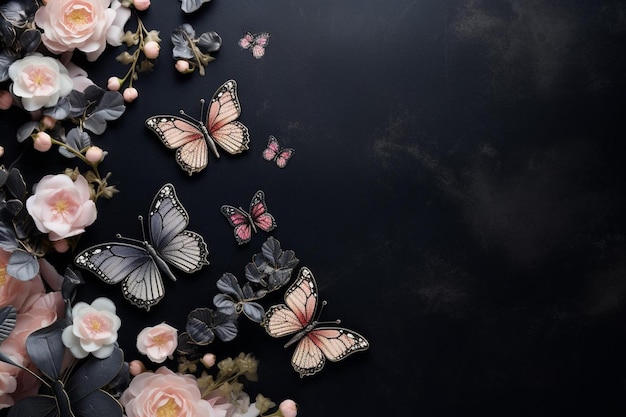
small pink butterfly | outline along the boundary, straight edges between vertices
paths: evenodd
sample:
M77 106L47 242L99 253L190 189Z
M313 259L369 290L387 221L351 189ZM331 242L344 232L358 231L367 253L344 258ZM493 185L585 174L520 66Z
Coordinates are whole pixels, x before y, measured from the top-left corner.
M258 228L266 232L269 232L277 227L275 219L267 210L264 193L261 189L253 195L248 213L240 207L239 208L229 205L222 205L221 210L222 214L226 217L228 221L234 228L234 235L237 242L240 245L247 243L251 238L252 232L256 233Z
M265 49L269 42L270 33L266 32L261 33L257 34L253 34L250 32L245 32L244 37L240 39L238 43L241 48L246 49L251 49L253 56L257 59L263 57L265 53Z
M277 139L272 135L270 135L267 147L262 154L263 158L268 161L275 161L279 168L284 168L288 162L295 152L295 150L291 148L281 148Z

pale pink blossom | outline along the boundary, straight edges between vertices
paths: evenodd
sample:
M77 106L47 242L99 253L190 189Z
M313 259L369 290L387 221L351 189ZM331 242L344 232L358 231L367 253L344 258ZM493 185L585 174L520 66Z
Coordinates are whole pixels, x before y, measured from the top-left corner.
M12 63L9 67L8 74L13 81L12 88L13 94L20 98L22 105L25 110L32 111L38 110L44 107L51 107L57 104L59 99L68 95L72 91L73 85L67 69L58 60L51 57L46 57L39 53L34 53Z
M162 323L153 327L146 327L138 334L137 339L136 346L139 352L147 356L153 363L162 363L169 357L171 358L178 345L177 329L165 323Z
M202 364L207 368L210 368L215 365L216 361L216 357L215 355L211 353L206 353L201 359Z
M137 10L142 11L143 11L148 9L151 3L151 1L149 0L132 0L133 5Z
M123 92L123 97L126 102L131 102L135 100L138 96L138 90L133 87L127 87Z
M294 401L290 399L286 399L281 402L279 406L279 409L283 417L296 417L297 413L297 405Z
M151 417L155 416L188 417L200 416L205 417L216 417L215 411L208 401L202 400L195 376L176 374L165 367L160 367L156 372L145 372L133 378L129 386L121 396L120 402L124 408L127 417Z
M184 60L177 60L175 64L175 67L177 71L184 74L185 73L189 72L190 68L190 66L188 62Z
M0 90L0 109L2 110L6 110L10 108L13 104L13 97L9 91L5 90Z
M4 147L2 146L0 146L0 156L1 158L4 154Z
M74 182L69 176L62 174L44 176L36 186L35 194L29 197L26 202L27 211L33 219L38 230L48 234L49 240L54 241L84 233L84 227L91 225L96 219L97 211L95 204L90 198L90 188L85 178L80 174Z
M49 0L45 6L38 9L35 15L35 23L43 30L42 41L46 48L56 54L77 49L83 51L89 61L95 61L105 49L108 32L116 17L116 11L110 8L111 0Z
M41 131L34 136L33 141L34 149L41 152L46 152L51 149L52 143L51 138L49 134L45 132Z
M115 304L109 299L105 297L98 297L90 305L84 302L79 302L73 307L72 312L73 324L65 328L62 334L62 339L65 346L69 348L73 355L77 358L85 358L90 352L94 356L101 359L108 357L113 352L114 346L118 336L117 332L121 325L121 320L116 314Z
M150 59L155 59L159 56L160 48L158 42L154 41L148 41L144 46L144 47L143 51L146 57Z
M107 82L107 88L112 91L117 91L120 89L121 85L121 80L117 77L110 77Z

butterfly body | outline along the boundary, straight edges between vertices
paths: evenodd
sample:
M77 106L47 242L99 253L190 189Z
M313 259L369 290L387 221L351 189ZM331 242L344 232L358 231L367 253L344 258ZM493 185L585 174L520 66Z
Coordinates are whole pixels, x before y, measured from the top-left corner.
M237 94L237 84L235 80L229 80L220 86L213 96L209 104L205 123L197 120L189 119L174 115L158 115L150 117L145 121L145 125L158 136L162 143L170 149L176 149L176 160L180 167L191 175L204 169L208 165L209 149L219 159L218 146L227 152L234 155L249 149L250 136L247 127L237 120L241 113L241 106Z
M318 302L317 284L309 268L303 267L300 271L297 279L285 293L285 303L272 306L266 313L262 325L272 337L294 336L285 344L285 348L297 343L292 359L292 366L302 377L312 375L322 370L327 359L336 362L355 352L369 349L369 343L361 334L346 328L340 327L338 321L331 325L327 325L314 320Z
M263 158L268 161L274 161L279 168L284 168L287 164L295 152L294 148L281 148L279 143L277 139L272 135L270 135L268 141L267 147L262 154Z
M270 33L266 32L255 34L250 33L252 32L245 32L243 37L238 42L239 46L243 49L249 49L252 53L255 58L259 59L264 56L266 48L269 42Z
M197 271L207 264L208 249L203 237L192 231L184 229L189 225L189 216L177 197L173 185L165 184L154 198L148 218L149 239L144 241L118 242L110 242L91 247L78 254L74 261L76 265L92 272L107 284L121 283L123 295L135 306L148 310L164 297L164 286L161 273L176 281L171 265L183 272L190 273Z
M277 227L275 219L267 210L267 206L265 202L264 191L260 190L256 192L251 201L249 211L244 210L240 207L236 207L229 205L222 205L221 210L222 214L226 217L228 221L234 228L234 235L236 240L239 245L246 243L251 239L252 233L257 233L257 228L262 230L268 232Z

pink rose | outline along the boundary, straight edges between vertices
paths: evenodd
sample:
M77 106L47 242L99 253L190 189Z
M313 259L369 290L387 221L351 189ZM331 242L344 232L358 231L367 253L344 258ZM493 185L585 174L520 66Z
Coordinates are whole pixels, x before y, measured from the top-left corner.
M35 222L37 229L44 233L49 233L49 240L54 241L83 233L86 226L90 225L96 220L97 212L95 204L90 198L90 188L84 177L79 175L74 183L69 176L62 174L44 176L36 186L35 193L26 200L26 207Z
M162 363L169 357L171 358L178 345L177 329L165 323L162 323L156 326L144 328L138 335L136 345L139 352L147 356L153 363Z
M62 339L64 344L72 353L77 358L85 358L90 352L96 357L102 359L110 356L113 351L115 342L117 341L118 331L121 325L121 319L115 314L116 310L114 303L110 299L101 297L94 300L91 305L83 302L77 303L72 310L73 324L65 328L62 334Z
M194 376L188 374L184 375L174 373L165 367L160 367L155 373L145 372L133 378L129 386L121 396L120 403L124 406L126 415L130 417L148 417L164 415L171 417L193 417L197 416L210 417L216 417L215 412L209 403L201 398L201 394Z
M42 39L45 46L52 52L57 54L76 49L83 51L89 61L95 61L105 49L108 32L116 18L116 12L110 8L111 0L48 0L45 6L38 9L35 15L35 23L43 30Z

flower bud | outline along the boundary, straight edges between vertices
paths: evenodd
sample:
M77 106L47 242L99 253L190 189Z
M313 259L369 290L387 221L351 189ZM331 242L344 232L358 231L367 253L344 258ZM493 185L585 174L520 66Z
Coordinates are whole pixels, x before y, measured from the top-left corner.
M150 0L132 0L134 6L137 10L142 11L148 9L150 5Z
M0 156L1 158L4 154L4 147L2 146L0 146Z
M117 77L110 77L107 82L107 88L111 91L117 91L120 89L121 85L121 80Z
M177 71L184 74L190 72L190 67L188 62L184 60L179 60L175 62L175 67Z
M34 140L34 148L41 152L47 152L51 148L52 144L51 138L49 134L45 132L41 131L35 135Z
M137 360L134 360L129 363L129 370L131 375L136 376L146 371L146 367L145 366L141 361Z
M0 93L0 109L2 110L6 110L10 108L13 104L13 98L10 92L5 90L1 90Z
M153 41L148 41L144 46L144 47L143 51L146 57L150 59L155 59L159 56L160 48L159 44L157 42Z
M50 130L53 129L56 123L56 119L48 115L44 115L41 120L41 124L46 130Z
M138 90L133 87L129 87L125 89L123 93L123 97L126 102L131 102L135 100L138 96Z
M85 154L85 158L90 162L93 163L100 162L104 157L104 151L100 148L97 146L90 146L87 150Z
M55 250L59 253L64 253L68 251L70 247L68 241L65 239L61 239L53 242L52 243Z
M216 356L214 354L208 353L201 358L201 363L207 368L209 368L215 365L216 360Z
M289 399L282 401L279 406L279 409L283 417L295 417L297 414L297 405L293 400Z

